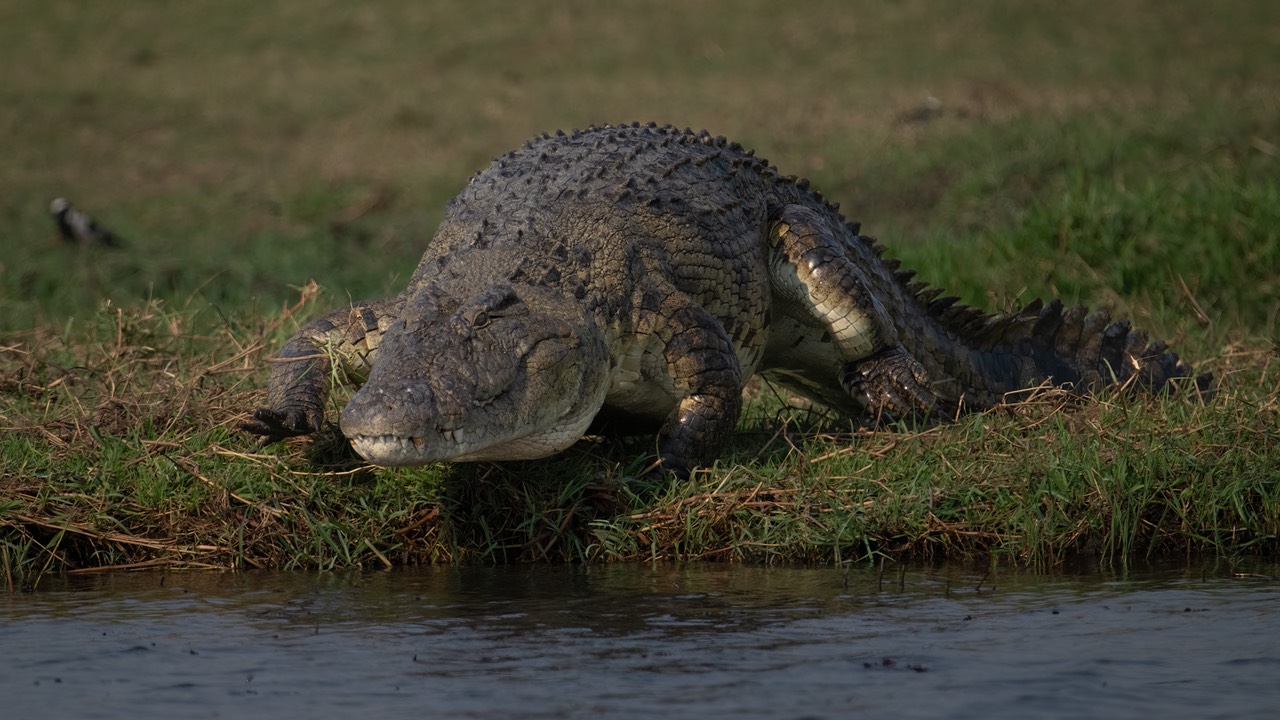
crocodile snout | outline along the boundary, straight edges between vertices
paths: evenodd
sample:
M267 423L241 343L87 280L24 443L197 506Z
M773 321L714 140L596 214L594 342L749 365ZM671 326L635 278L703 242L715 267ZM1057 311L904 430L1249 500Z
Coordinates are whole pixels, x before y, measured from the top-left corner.
M356 393L341 413L340 427L358 453L368 461L381 465L415 465L445 459L456 453L457 442L467 435L452 423L441 423L434 394L425 383L404 382L389 384L369 384Z

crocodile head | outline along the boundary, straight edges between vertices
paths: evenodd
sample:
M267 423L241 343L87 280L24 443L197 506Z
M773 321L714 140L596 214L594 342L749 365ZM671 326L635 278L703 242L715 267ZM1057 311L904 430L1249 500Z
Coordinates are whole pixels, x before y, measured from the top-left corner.
M580 438L602 404L608 386L604 342L578 305L537 287L496 285L460 302L451 301L436 287L423 288L407 301L400 316L382 338L369 378L341 413L340 427L360 455L378 465L418 465L443 460L461 461L534 459L558 453Z

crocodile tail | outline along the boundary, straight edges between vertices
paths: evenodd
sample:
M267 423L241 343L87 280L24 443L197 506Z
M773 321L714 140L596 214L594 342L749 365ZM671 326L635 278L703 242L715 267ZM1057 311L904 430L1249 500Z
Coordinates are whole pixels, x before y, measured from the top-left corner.
M1161 341L1151 341L1145 331L1133 328L1127 320L1113 321L1106 308L1090 312L1083 306L1064 307L1058 299L1045 303L1038 299L1009 314L990 314L960 302L956 296L942 296L942 290L915 279L915 271L903 268L897 259L884 257L884 248L871 236L857 236L882 262L906 297L926 320L905 335L919 340L921 347L911 349L918 357L933 361L927 369L947 379L941 383L948 401L960 402L974 409L999 403L1009 393L1048 384L1084 392L1112 385L1151 391L1191 389L1205 396L1211 392L1212 375L1198 375ZM903 320L904 325L912 325L918 320Z
M1201 393L1209 389L1212 378L1208 375L1193 376L1193 370L1161 341L1151 341L1145 331L1133 328L1127 320L1112 321L1106 308L1090 312L1083 305L1066 308L1057 299L1046 304L1038 299L1013 314L983 317L979 328L970 328L976 350L1010 352L1022 360L1013 384L1031 386L1048 381L1055 385L1087 390L1112 385L1156 391L1177 387L1176 379L1188 378Z

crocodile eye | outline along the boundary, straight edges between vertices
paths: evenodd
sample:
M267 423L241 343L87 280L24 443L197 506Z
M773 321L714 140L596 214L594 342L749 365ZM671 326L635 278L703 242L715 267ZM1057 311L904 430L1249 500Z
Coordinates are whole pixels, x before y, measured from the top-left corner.
M471 319L471 323L472 327L478 329L483 328L488 325L491 321L490 315L484 311L478 311Z

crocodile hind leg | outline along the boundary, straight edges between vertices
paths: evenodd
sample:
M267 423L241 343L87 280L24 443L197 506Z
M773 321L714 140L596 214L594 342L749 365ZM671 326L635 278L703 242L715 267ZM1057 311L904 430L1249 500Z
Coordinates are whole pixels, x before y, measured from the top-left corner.
M685 479L693 468L709 465L721 452L740 415L743 381L741 368L731 340L720 322L709 312L670 284L663 283L646 291L636 326L637 334L655 336L662 345L662 364L674 391L680 398L658 432L657 447L661 468Z
M261 445L267 445L287 437L314 433L323 425L325 408L335 368L341 378L361 383L372 365L381 336L397 317L401 303L397 298L362 302L313 321L302 327L272 360L266 406L255 409L251 419L240 424L241 429L260 436Z
M902 346L892 321L875 294L867 290L862 273L851 253L866 251L848 240L847 231L827 216L803 205L784 206L770 229L769 239L771 247L770 272L775 292L806 311L822 324L834 345L839 363L839 382L852 399L875 419L891 419L912 416L937 416L939 403L923 365Z
M864 359L845 363L840 371L839 382L849 395L864 403L873 419L886 421L913 416L927 418L940 416L939 402L930 385L931 381L923 365L898 345Z

